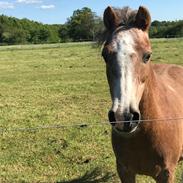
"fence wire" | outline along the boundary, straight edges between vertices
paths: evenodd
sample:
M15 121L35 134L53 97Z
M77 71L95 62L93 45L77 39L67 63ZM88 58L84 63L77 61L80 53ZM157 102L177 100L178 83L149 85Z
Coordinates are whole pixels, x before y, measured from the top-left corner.
M39 126L26 128L0 128L0 132L2 133L9 132L32 132L42 130L50 130L66 128L72 128L77 127L81 128L88 127L101 126L113 124L128 123L142 122L144 123L157 121L161 122L162 121L170 121L183 122L179 120L183 120L183 117L179 117L181 118L171 118L153 119L148 119L137 121L115 121L111 122L107 121L99 122L94 124L88 123L79 123L63 125L60 124L50 125Z

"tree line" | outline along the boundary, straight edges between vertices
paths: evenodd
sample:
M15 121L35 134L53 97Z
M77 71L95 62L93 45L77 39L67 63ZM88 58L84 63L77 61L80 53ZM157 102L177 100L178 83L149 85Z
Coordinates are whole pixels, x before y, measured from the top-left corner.
M58 33L59 29L59 25L47 25L26 19L20 19L22 20L13 17L9 17L1 14L0 19L0 43L1 45L8 44L26 44L30 43L34 44L39 43L46 43L59 42L60 40Z
M158 21L156 20L151 23L150 33L150 37L153 38L170 38L179 37L183 37L183 20L173 21Z
M103 33L104 29L102 18L96 15L90 8L85 7L74 11L72 16L67 20L65 24L58 24L52 25L44 24L26 19L20 19L3 15L0 16L0 45L15 44L29 44L52 43L64 42L77 41L94 41ZM179 37L183 37L183 20L173 21L156 21L158 20L152 22L150 30L150 38L162 38Z

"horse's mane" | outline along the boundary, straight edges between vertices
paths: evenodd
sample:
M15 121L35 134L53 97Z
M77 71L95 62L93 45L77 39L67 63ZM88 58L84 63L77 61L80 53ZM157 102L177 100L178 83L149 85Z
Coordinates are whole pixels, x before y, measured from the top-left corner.
M134 24L136 15L137 14L137 10L132 10L132 9L128 7L123 7L125 8L113 8L113 12L114 11L116 15L118 20L118 24L121 25L128 26L132 26Z
M135 22L135 18L137 13L137 10L132 10L132 9L128 7L118 8L112 7L114 12L115 12L117 19L119 27L120 26L133 26ZM103 29L105 30L101 33L103 34L98 35L98 37L99 43L103 43L106 39L107 38L109 33L107 29Z

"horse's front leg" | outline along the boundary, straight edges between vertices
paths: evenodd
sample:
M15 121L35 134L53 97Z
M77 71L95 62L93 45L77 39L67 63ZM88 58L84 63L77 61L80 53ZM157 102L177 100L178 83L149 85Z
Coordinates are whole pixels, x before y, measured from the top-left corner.
M174 183L174 171L176 170L165 169L164 170L163 169L157 178L156 181L158 183Z
M118 163L117 164L117 171L121 181L121 183L135 183L136 182L135 179L135 174L128 170L122 165Z

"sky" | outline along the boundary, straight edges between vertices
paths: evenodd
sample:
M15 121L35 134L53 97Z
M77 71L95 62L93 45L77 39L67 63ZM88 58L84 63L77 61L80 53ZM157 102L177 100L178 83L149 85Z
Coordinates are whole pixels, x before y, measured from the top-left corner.
M0 0L0 14L2 14L19 18L26 18L40 22L48 24L61 24L65 23L70 16L72 16L74 10L81 9L84 7L90 7L94 13L95 11L97 15L102 17L104 11L107 6L111 6L118 7L128 6L133 9L137 9L141 5L146 6L149 10L151 14L152 20L178 20L183 19L183 0Z

